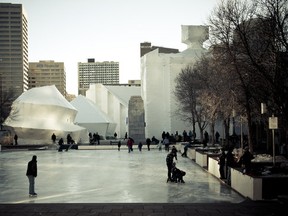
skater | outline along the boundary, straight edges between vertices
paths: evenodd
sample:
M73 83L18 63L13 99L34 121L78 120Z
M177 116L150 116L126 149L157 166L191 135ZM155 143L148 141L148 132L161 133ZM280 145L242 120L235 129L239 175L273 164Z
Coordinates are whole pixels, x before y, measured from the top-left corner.
M187 157L187 152L189 147L192 147L192 145L193 144L189 143L185 145L184 148L184 152L182 153L182 157Z
M177 157L177 150L175 146L172 146L172 150L170 151L174 152L174 156L176 160L178 160Z
M128 153L132 152L133 151L133 147L134 141L131 137L129 137L127 143L128 149Z
M35 187L34 189L35 183L35 179L37 176L37 157L35 154L32 158L32 160L28 162L26 176L28 177L29 183L29 196L37 196L37 193L35 193Z
M187 175L185 174L187 173L181 170L176 167L176 163L174 162L172 166L172 182L178 183L176 182L185 183L184 179L183 181L183 176Z
M56 141L56 135L53 133L51 137L51 138L53 142L54 145Z
M120 151L121 145L121 141L119 141L118 144L118 151Z
M152 139L148 138L146 139L146 143L148 151L150 151L151 140Z
M168 151L169 151L169 144L170 144L169 140L167 136L166 135L163 141L163 145L165 146L165 150Z
M59 148L58 147L58 152L62 152L63 148L64 142L63 138L60 138L58 142Z
M173 159L176 155L175 151L171 150L170 154L169 152L166 158L166 162L168 173L167 183L169 181L173 182L172 181L171 174L173 166Z
M141 153L142 149L142 145L143 146L142 142L139 142L138 147L138 148Z
M15 145L18 145L18 135L16 133L14 136Z
M99 146L100 144L100 136L97 131L95 135L95 140L94 141L96 145L96 142Z

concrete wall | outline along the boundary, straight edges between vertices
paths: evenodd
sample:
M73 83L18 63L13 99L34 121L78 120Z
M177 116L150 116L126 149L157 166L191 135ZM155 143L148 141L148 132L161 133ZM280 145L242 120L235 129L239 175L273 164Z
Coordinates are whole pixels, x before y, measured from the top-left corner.
M128 113L128 131L129 131L128 135L134 139L136 145L137 144L141 141L143 145L144 144L146 139L145 138L145 129L144 114L144 110L143 101L141 97L142 96L134 96L129 100Z

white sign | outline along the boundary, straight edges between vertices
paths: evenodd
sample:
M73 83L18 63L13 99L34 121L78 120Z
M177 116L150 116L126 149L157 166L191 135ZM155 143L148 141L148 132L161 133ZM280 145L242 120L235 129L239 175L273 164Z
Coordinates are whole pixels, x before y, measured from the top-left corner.
M269 129L278 129L278 118L276 117L269 117Z

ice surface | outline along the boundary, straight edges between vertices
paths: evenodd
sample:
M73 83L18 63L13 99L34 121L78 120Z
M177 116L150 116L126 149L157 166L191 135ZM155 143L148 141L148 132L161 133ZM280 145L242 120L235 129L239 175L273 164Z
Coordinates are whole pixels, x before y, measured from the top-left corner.
M178 153L178 162L176 162L178 168L186 171L186 176L184 176L185 184L179 183L166 183L167 175L167 169L165 161L167 152L154 149L148 152L145 148L141 153L135 149L130 155L124 148L120 151L114 150L70 150L67 152L58 152L54 150L32 151L0 152L0 203L204 203L223 202L238 203L244 200L244 198L204 170L189 159L181 157ZM38 158L38 176L35 183L35 190L39 195L35 198L28 198L28 179L25 174L28 161L30 161L34 153Z

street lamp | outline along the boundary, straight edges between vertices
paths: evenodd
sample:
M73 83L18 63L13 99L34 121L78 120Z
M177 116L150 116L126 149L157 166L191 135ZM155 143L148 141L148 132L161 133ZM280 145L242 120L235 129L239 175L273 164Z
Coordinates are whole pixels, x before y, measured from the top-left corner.
M271 117L269 117L269 129L273 130L272 131L272 140L273 156L273 166L275 166L275 129L278 129L278 118L273 116L275 115L273 113ZM267 108L265 103L261 103L261 114L263 114L267 112Z
M233 135L234 137L236 133L235 128L235 124L236 110L234 109L232 110L232 114L233 128Z

